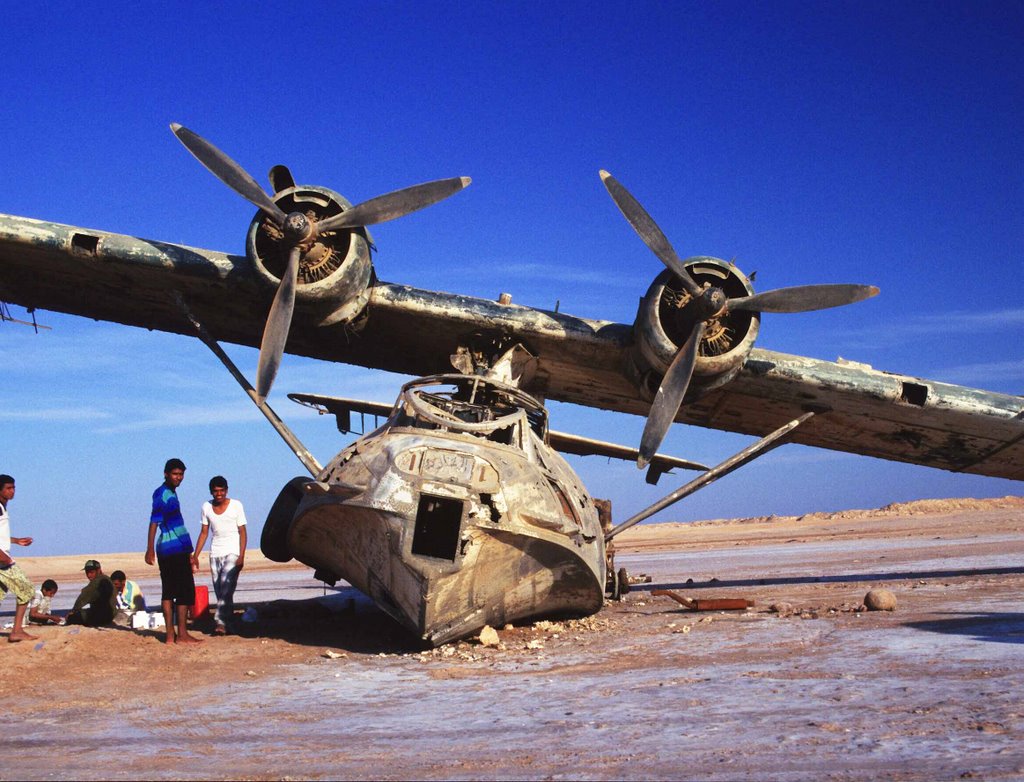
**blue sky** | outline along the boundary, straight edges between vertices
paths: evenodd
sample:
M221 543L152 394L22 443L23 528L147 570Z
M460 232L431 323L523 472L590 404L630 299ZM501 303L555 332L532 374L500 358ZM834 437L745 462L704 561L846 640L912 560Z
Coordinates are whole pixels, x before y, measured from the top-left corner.
M516 302L631 323L640 297L661 267L615 210L596 173L606 167L645 204L682 256L708 253L757 273L757 289L825 282L876 283L880 297L839 311L763 318L759 347L829 359L841 356L883 369L1016 394L1022 390L1024 204L1024 5L1007 3L354 3L340 4L54 4L5 8L0 133L5 178L0 211L238 253L254 209L206 172L172 137L167 124L178 121L216 143L261 181L272 164L287 163L300 182L330 186L355 201L428 179L468 174L473 185L445 203L375 229L377 275L386 280L491 298L507 290ZM193 530L209 476L224 473L257 531L279 487L303 469L212 356L198 341L41 312L50 332L0 325L0 471L15 474L20 492L12 506L15 534L35 536L34 554L143 550L151 494L167 456L181 456L190 467L180 494ZM1020 492L1020 485L788 445L660 515L663 521L799 513L943 496L995 496ZM393 400L403 377L287 357L270 401L323 462L345 444L331 422L287 401L290 390ZM619 520L659 498L687 476L648 487L634 466L591 457L571 461L598 496L611 496ZM552 427L631 444L639 442L642 419L553 404ZM751 439L676 425L663 450L714 464ZM251 377L255 350L227 348Z

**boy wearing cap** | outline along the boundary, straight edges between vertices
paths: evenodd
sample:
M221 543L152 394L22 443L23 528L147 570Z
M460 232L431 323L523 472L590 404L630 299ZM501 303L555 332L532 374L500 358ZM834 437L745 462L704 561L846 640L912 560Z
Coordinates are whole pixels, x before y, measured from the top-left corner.
M202 641L189 635L186 625L188 609L195 603L194 566L191 557L193 546L182 516L176 490L184 480L185 466L181 459L172 458L166 462L164 470L164 483L154 491L145 558L147 565L159 564L162 592L161 603L166 629L166 643L197 643Z
M15 494L15 480L10 475L0 474L0 601L11 590L15 596L16 606L14 626L7 640L12 643L24 640L33 640L38 637L27 633L23 628L25 613L34 593L32 584L10 555L11 544L27 546L33 542L32 537L13 537L10 533L10 524L7 506Z
M83 570L89 582L82 590L66 620L66 624L80 624L93 627L111 625L116 609L116 591L110 578L102 572L101 564L95 559L86 560Z

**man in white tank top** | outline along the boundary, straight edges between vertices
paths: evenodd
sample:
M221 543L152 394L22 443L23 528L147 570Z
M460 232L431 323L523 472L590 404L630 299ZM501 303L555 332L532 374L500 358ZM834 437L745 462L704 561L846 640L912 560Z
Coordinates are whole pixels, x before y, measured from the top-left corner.
M193 562L198 568L199 556L208 537L212 533L209 561L218 606L215 615L215 634L226 635L228 622L233 618L233 597L239 574L243 567L247 542L246 521L242 502L227 497L228 485L223 476L216 476L208 483L212 498L202 505L202 526L193 555Z

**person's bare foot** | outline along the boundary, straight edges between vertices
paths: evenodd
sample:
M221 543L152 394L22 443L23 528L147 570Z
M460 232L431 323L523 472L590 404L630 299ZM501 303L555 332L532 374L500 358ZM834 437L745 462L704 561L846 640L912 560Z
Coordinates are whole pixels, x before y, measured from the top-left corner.
M37 640L39 637L23 631L12 631L8 637L8 643L14 643L26 640Z
M182 644L193 644L202 643L203 639L196 638L186 633L179 635L176 642Z

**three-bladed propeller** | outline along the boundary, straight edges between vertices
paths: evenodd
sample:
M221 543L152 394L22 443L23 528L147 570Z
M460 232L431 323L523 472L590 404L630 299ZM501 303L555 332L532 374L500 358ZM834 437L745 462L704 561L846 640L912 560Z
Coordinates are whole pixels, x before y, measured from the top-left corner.
M743 297L729 298L721 288L708 284L702 286L693 278L665 235L638 201L607 171L601 170L600 176L613 200L626 219L649 248L680 281L690 298L687 305L694 324L689 335L675 355L662 380L651 407L640 444L638 466L643 468L657 451L676 415L689 387L707 321L730 311L792 313L819 310L850 304L877 295L879 289L873 286L842 284L799 286L778 289Z
M318 221L301 212L286 214L240 165L206 140L178 123L172 123L171 128L178 139L205 167L237 193L254 205L281 227L283 235L280 240L288 251L288 261L269 313L261 343L257 373L256 392L261 401L269 394L283 355L294 310L299 269L303 253L310 248L317 237L327 232L382 223L417 211L447 198L470 184L470 177L458 177L419 184L370 199L331 217ZM290 179L290 173L278 165L270 174L276 190Z

